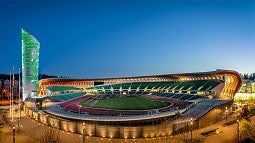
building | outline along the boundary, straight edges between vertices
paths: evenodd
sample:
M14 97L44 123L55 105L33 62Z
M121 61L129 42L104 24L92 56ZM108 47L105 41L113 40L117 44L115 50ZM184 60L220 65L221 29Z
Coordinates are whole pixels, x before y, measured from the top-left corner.
M243 80L242 83L241 87L237 94L235 96L234 100L237 101L255 101L255 81L253 80Z
M0 93L3 93L1 94L0 95L2 95L2 98L9 99L9 98L11 94L10 92L13 92L14 99L17 98L18 98L19 94L19 82L16 80L14 80L14 84L13 82L11 85L10 80L5 80L2 86L2 88L0 84L0 89L1 89ZM11 86L12 84L13 86L13 91L10 90Z
M40 45L36 38L35 38L29 33L23 29L22 30L22 36L21 34L22 40L22 74L23 96L23 100L24 100L29 96L31 96L33 92L37 91L38 85L38 76L39 58L39 51Z
M4 97L9 99L10 95L10 87L11 83L10 85L10 80L5 80L4 82L3 89Z
M215 70L217 71L190 73L171 74L147 76L114 78L90 79L44 79L39 81L38 96L40 97L29 99L25 102L25 112L31 117L44 124L63 130L80 134L85 130L85 135L104 138L115 138L126 139L163 137L189 130L189 126L192 118L193 129L202 128L223 120L226 116L226 109L231 110L231 105L236 92L238 91L241 85L241 77L237 72L228 70ZM166 102L170 104L159 108L145 109L128 109L126 110L120 109L115 106L110 108L106 107L99 108L92 106L79 106L79 103L84 101L96 104L106 99L117 98L132 98L139 97L155 101ZM59 95L52 95L46 90L70 90L70 87L76 87L83 88L83 92L80 91L71 93L59 92ZM32 111L39 105L47 106L45 113L37 113ZM131 99L130 108L139 103L134 103ZM51 104L47 105L48 102L56 102L56 104Z

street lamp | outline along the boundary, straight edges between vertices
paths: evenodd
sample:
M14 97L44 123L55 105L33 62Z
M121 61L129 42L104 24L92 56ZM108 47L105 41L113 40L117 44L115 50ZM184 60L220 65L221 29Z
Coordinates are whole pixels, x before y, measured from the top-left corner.
M3 93L3 97L5 97L6 93L5 95L6 91L4 88Z
M48 117L49 115L47 113L46 118L46 123L44 124L49 125L48 122Z
M191 131L191 142L192 140L192 135L193 123L193 118L190 119Z
M239 143L239 120L237 120L237 133L238 143Z
M78 104L79 110L79 115L80 113L80 108L83 106L79 105Z
M85 122L82 123L83 127L82 133L83 135L83 143L85 143Z
M13 143L15 143L15 126L13 126Z

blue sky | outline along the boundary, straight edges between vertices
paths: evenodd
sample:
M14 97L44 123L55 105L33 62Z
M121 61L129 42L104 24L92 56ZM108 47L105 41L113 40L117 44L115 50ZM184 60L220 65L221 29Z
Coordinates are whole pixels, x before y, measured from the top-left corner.
M130 1L81 1L49 2L44 1L36 2L29 1L25 2L5 1L0 1L0 69L0 73L9 73L14 65L16 69L21 66L21 27L29 32L40 41L40 54L39 71L40 73L60 75L77 78L92 78L149 75L175 73L209 71L217 69L231 69L243 73L251 73L255 71L255 1L233 1L229 0L223 1L201 1L162 1L158 2L154 1L149 2L143 1L138 2Z

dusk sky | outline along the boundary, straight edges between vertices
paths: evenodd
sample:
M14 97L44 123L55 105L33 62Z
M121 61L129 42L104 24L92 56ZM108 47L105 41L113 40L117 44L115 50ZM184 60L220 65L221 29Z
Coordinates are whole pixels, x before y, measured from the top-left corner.
M148 2L144 1L137 2L131 1L111 1L99 1L95 2L91 1L73 2L69 1L63 2L26 2L4 1L0 0L0 73L10 73L13 65L16 69L21 68L21 27L31 33L40 43L39 73L78 78L89 78L112 77L133 76L193 72L210 71L218 69L228 69L235 70L241 73L251 73L255 72L255 1L235 0L218 1L218 0L205 2L201 0L195 1L163 1L159 2L153 1Z

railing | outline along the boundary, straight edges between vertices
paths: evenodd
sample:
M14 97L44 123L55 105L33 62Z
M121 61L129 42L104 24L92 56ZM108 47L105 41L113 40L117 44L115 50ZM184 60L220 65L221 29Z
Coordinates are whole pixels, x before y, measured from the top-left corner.
M175 110L173 109L169 111L165 112L161 112L153 114L135 115L130 116L126 115L113 116L99 115L101 116L85 114L80 114L72 112L65 111L60 108L55 105L56 106L49 107L47 108L49 109L44 111L46 112L53 115L62 117L67 118L69 118L81 120L101 121L125 121L140 120L158 118L163 117L176 115L182 113L187 109L178 109L176 108ZM57 110L59 111L54 111L54 107ZM60 113L59 110L61 111L62 110L63 112L64 113ZM48 110L51 109L52 107L52 110Z

